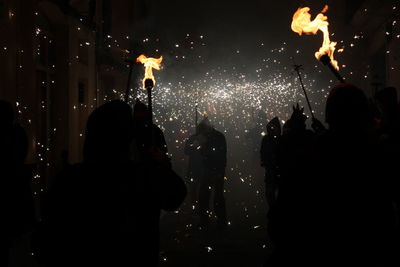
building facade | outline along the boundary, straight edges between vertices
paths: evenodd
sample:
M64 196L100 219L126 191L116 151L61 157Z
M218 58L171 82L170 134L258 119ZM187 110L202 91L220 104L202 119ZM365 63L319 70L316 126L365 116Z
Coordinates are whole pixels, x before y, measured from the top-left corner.
M18 122L26 129L29 140L29 152L27 163L36 164L37 178L41 177L40 182L42 188L47 186L52 178L65 164L62 155L71 163L81 161L86 120L90 113L103 102L115 98L119 98L127 86L128 66L125 60L135 43L134 29L135 23L139 23L147 1L75 0L55 0L51 1L29 0L0 0L0 31L2 35L0 43L0 99L8 100L15 106Z
M355 61L352 63L364 69L357 75L363 78L360 82L362 86L370 96L374 95L376 91L388 86L396 87L399 91L400 85L400 9L399 1L389 0L382 1L378 0L357 0L355 1L348 1L347 16L349 19L349 34L354 40L354 42L359 44L350 50L356 50L354 54Z

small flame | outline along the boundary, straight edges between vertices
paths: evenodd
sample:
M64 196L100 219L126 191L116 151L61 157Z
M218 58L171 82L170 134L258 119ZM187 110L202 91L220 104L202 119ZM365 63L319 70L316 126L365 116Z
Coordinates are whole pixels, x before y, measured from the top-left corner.
M322 56L326 54L330 57L332 65L338 70L339 69L338 62L334 58L334 53L337 42L331 42L329 37L329 33L328 26L329 25L328 18L324 14L328 9L328 5L325 5L324 9L320 12L312 22L311 19L311 14L309 13L310 9L309 7L299 8L293 16L291 27L292 30L300 35L304 34L316 34L320 30L323 34L323 43L319 51L315 53L315 57L319 60Z
M150 79L152 80L154 85L155 85L155 79L153 73L153 68L157 70L160 70L162 60L163 60L162 56L159 58L146 57L146 56L142 54L136 60L136 62L144 64L145 70L145 76L142 82L143 82L143 87L145 90L145 81L146 79Z

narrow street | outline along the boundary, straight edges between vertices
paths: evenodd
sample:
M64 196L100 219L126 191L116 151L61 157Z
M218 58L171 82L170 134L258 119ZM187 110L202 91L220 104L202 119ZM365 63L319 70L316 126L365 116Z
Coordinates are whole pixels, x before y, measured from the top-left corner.
M217 231L215 221L211 221L208 228L200 230L196 227L197 219L192 209L185 203L178 213L167 213L163 214L160 224L161 238L161 266L225 266L240 266L259 267L263 266L265 259L271 251L270 244L267 240L266 225L266 210L261 203L257 208L251 209L243 208L244 202L240 202L238 196L227 200L228 214L228 218L229 224L226 230L222 232ZM241 196L248 201L250 197Z

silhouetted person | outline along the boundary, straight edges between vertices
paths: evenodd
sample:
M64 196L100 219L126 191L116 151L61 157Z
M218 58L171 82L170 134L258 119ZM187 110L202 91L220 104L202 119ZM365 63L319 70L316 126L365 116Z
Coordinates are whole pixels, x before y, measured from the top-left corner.
M349 264L363 266L399 266L390 264L392 257L392 240L394 219L393 214L393 208L390 197L387 176L381 174L382 164L377 145L377 137L373 121L366 97L361 90L349 84L342 84L332 89L328 97L326 105L326 121L329 125L329 130L319 142L318 162L322 170L326 170L326 174L321 185L325 190L321 197L330 212L325 214L326 225L335 229L327 233L328 238L325 242L328 256L337 253L338 263L346 260ZM334 199L336 195L341 197ZM334 248L340 245L340 249Z
M210 198L213 189L213 203L214 211L217 217L217 227L222 230L227 226L227 219L224 194L224 180L227 157L226 159L227 150L225 136L210 125L208 119L204 119L198 126L198 134L197 138L200 148L204 170L203 176L200 183L199 198L199 204L200 226L206 226L209 221L209 214L208 214Z
M242 158L245 159L243 167L246 175L252 179L253 179L255 188L256 188L258 192L258 188L261 192L263 187L265 189L265 185L262 181L262 177L264 177L264 171L261 167L262 165L260 155L260 148L262 141L263 136L262 135L265 130L263 125L266 120L266 114L260 110L257 115L252 122L253 126L246 130L245 139L243 144L247 149L242 152Z
M400 177L398 167L400 160L400 109L398 101L397 89L393 87L387 87L377 92L375 96L375 101L378 111L377 118L378 120L380 153L384 166L382 174L388 176L394 205L397 211L397 249L400 250Z
M266 115L263 111L259 111L257 118L254 119L254 126L247 130L247 132L245 136L246 138L246 142L247 142L250 149L250 154L248 160L254 165L250 167L253 169L257 168L260 164L260 146L262 138L263 126L262 127L263 124L266 120Z
M270 207L267 215L268 219L268 223L267 227L269 236L277 248L272 259L273 263L277 266L291 266L287 261L292 259L292 246L296 246L294 241L298 234L302 232L300 218L305 215L304 210L305 204L302 200L307 198L309 188L308 179L308 174L310 170L314 139L314 135L311 131L307 130L305 122L307 118L304 113L304 108L300 108L298 104L293 107L293 112L290 117L283 126L283 132L277 150L277 163L279 167L279 178L277 182L278 193L273 206Z
M158 126L154 124L150 127L150 115L147 106L137 99L134 108L133 117L135 132L134 137L134 141L136 144L137 150L136 156L138 161L145 161L146 159L154 148L166 155L168 151L166 142L162 130Z
M299 103L295 106L293 106L293 112L284 125L284 130L277 149L277 165L279 166L280 174L280 178L278 181L278 188L282 187L286 187L286 184L298 183L301 184L304 182L304 178L308 175L308 164L310 164L310 158L313 154L313 146L315 137L314 133L306 128L306 123L307 118L304 112L304 108L300 108ZM279 189L278 196L282 190ZM303 193L299 192L297 193L301 194Z
M279 169L277 155L278 157L278 147L281 136L281 126L278 117L274 117L267 125L267 133L262 139L260 152L261 160L261 164L265 169L265 190L266 198L269 208L272 206L275 201L276 197L277 189L277 182L279 175Z
M9 199L8 190L10 189L14 175L14 171L12 167L13 163L11 155L12 155L12 148L11 141L13 137L12 135L12 131L14 119L14 113L12 105L9 103L4 101L0 101L0 166L2 190L1 197L1 204L2 216L4 220L1 227L0 248L1 249L0 262L1 266L8 266L9 251L11 244L11 237L8 230L12 227L12 219L10 215L12 207L9 206Z
M68 150L62 150L61 153L61 157L63 169L65 170L71 167L71 163L69 161L69 154Z
M380 133L384 135L388 138L395 137L399 134L400 130L400 110L398 100L397 89L393 87L387 87L377 92L375 96L375 100L377 105L381 122L380 125Z
M188 164L186 178L189 185L189 193L191 200L191 205L196 205L198 201L199 194L199 189L200 183L204 174L204 167L201 153L200 149L201 147L199 142L197 139L198 136L197 133L192 135L186 140L185 145L184 152L188 157Z
M14 109L10 103L0 99L0 159L1 195L1 205L2 223L0 236L0 266L8 266L9 251L12 245L19 242L32 229L34 222L34 211L33 200L30 185L32 175L29 168L24 164L28 150L28 146L27 137L25 131L19 124L15 122Z
M305 154L292 151L304 167L298 172L298 176L287 180L280 190L273 214L270 214L270 232L276 245L275 266L389 266L393 258L392 238L393 232L393 209L388 190L386 177L379 175L380 163L376 148L377 140L373 130L373 122L369 112L367 99L361 90L349 84L343 84L331 89L326 104L326 118L329 128ZM304 161L302 156L309 160Z
M186 188L181 178L172 171L166 158L155 157L143 163L134 163L131 159L131 144L136 130L133 126L132 109L123 101L111 101L98 108L89 116L84 144L84 163L74 165L56 180L47 197L47 213L35 242L38 259L46 266L154 266L158 265L159 239L159 217L161 209L171 211L177 209L186 195Z

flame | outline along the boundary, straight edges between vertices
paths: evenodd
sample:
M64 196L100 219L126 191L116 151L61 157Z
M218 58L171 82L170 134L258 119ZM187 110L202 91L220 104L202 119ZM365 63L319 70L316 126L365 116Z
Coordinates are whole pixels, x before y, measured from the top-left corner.
M146 79L150 79L153 80L153 84L155 85L155 79L153 73L153 68L157 70L160 70L162 60L163 60L162 56L159 58L157 58L147 57L143 54L136 59L136 62L144 64L145 70L145 76L142 82L143 82L143 87L145 90L145 81Z
M332 65L338 70L339 69L338 62L334 58L334 53L337 42L331 42L329 36L328 24L329 26L328 17L323 14L328 10L328 6L325 5L324 9L320 12L312 22L311 19L311 14L309 13L310 9L309 7L300 8L294 13L292 22L291 27L292 30L300 35L304 34L317 34L319 29L323 34L323 43L320 49L315 53L315 57L319 60L322 56L326 54L330 57Z

